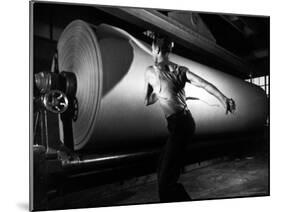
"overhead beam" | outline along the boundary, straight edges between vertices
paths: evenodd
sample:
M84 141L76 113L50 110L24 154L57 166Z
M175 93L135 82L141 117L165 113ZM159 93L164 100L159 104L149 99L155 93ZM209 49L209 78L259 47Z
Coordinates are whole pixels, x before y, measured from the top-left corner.
M101 7L100 9L125 21L139 26L146 29L157 31L166 35L171 38L176 42L188 49L190 49L194 51L211 57L222 63L225 67L230 67L238 73L235 74L239 75L248 76L251 71L251 66L245 61L241 58L206 38L198 33L176 21L157 11L152 9L146 9L124 8Z

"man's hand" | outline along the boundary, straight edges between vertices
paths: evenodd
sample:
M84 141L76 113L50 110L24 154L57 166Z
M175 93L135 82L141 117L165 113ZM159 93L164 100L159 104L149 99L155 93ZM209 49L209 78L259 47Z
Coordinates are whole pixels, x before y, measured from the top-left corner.
M235 101L231 98L229 98L231 99L227 98L225 103L226 105L225 109L226 107L226 114L228 114L228 112L233 113L235 111L236 107Z

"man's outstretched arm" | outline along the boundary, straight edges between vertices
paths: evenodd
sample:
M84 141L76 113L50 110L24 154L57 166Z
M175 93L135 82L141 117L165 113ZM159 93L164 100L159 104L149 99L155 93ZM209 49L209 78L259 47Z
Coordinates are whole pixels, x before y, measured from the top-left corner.
M228 112L232 112L231 113L235 111L235 103L233 99L229 98L228 98L216 87L215 86L204 79L193 73L187 68L186 67L182 67L185 68L186 73L187 81L189 81L191 84L204 89L205 90L209 93L217 98L226 110L226 115Z

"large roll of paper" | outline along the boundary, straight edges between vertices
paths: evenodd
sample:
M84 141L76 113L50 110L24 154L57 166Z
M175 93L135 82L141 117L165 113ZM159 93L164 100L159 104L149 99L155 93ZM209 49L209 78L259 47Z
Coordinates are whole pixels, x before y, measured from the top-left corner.
M158 102L150 106L145 106L144 102L145 92L144 74L147 67L153 64L149 45L140 41L121 29L108 25L93 26L80 20L76 20L69 24L65 29L59 39L58 46L59 70L74 72L77 78L77 90L76 97L78 101L78 118L73 123L73 134L76 151L83 148L96 149L102 149L120 147L128 147L147 146L157 142L168 135L165 117L161 110ZM220 104L217 99L202 89L186 83L187 104L194 118L196 125L195 137L225 134L241 133L261 128L265 124L267 115L267 99L264 91L260 88L228 74L174 54L170 54L171 61L186 67L191 71L213 84L227 96L235 100L237 108L234 114L225 115L225 110Z

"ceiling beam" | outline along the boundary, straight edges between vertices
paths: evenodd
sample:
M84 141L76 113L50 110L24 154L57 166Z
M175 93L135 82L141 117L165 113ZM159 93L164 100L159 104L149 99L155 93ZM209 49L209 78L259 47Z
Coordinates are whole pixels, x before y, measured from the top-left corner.
M157 11L152 9L119 8L105 7L100 7L102 10L126 21L137 25L148 30L157 31L163 33L167 36L171 38L176 42L188 49L192 50L211 57L222 63L226 67L230 67L238 73L234 73L242 76L248 76L251 72L251 66L246 61L213 42L198 33L176 21Z

